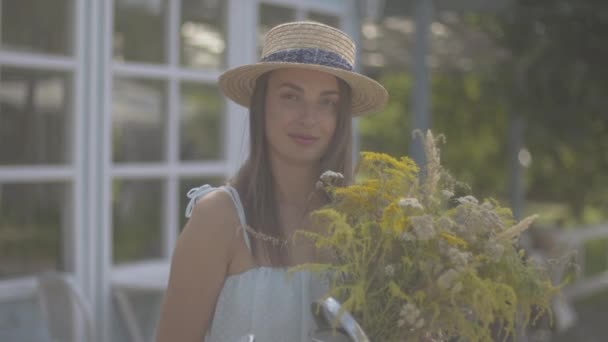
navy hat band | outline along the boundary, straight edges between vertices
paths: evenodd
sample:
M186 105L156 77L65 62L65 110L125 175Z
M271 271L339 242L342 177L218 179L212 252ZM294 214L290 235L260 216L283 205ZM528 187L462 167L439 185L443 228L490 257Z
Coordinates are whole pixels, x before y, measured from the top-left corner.
M314 48L301 48L299 49L292 49L279 51L262 58L261 62L283 62L307 64L313 64L336 68L349 71L353 71L353 66L338 54L325 50Z

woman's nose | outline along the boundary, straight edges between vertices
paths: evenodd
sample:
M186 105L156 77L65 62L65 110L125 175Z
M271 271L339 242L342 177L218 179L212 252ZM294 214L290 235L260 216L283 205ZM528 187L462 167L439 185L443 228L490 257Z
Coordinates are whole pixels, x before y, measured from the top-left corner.
M300 120L305 127L313 126L318 122L318 118L319 114L318 109L316 105L307 103L302 106L300 113Z

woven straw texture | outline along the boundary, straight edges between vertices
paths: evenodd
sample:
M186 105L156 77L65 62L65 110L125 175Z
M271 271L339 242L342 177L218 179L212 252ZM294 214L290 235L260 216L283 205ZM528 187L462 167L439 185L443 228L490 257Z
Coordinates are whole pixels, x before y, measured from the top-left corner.
M219 85L224 94L238 104L248 107L256 80L260 75L273 70L284 68L294 68L314 70L329 73L345 81L352 88L351 111L353 116L382 111L388 99L388 93L384 87L372 79L355 72L327 66L315 64L284 62L259 62L254 64L237 67L229 70L222 74L219 79ZM324 50L338 55L354 67L355 63L355 44L344 32L323 24L311 22L294 22L280 25L273 28L266 34L262 51L262 58L278 52L307 48Z

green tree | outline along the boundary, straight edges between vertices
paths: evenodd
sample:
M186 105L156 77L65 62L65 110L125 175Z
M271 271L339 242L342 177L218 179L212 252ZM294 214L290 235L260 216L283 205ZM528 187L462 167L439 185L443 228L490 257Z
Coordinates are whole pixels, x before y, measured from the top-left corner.
M432 110L433 116L432 131L446 135L447 145L442 151L444 164L457 178L470 185L475 193L482 196L492 195L506 198L507 161L505 157L506 153L507 115L505 103L496 89L497 80L486 74L475 72L464 72L453 70L434 74L432 81ZM380 151L396 156L406 155L412 139L412 129L410 121L410 77L404 73L386 75L380 80L390 93L389 103L384 112L363 118L359 123L362 149Z
M606 91L608 87L608 45L604 43L608 33L608 3L597 0L517 0L498 13L468 13L460 15L458 20L444 23L452 33L451 40L460 39L466 47L476 47L487 40L491 43L465 57L472 59L472 69L459 69L451 62L462 56L455 52L434 57L441 64L432 71L431 88L432 129L447 136L448 143L443 152L444 164L458 178L470 184L477 195L493 194L505 199L509 191L508 176L509 171L507 147L510 117L523 117L526 124L524 144L532 156L532 163L525 172L526 196L528 201L564 205L568 210L560 212L564 223L585 223L604 220L608 217L608 131L608 98ZM406 65L390 65L380 72L378 77L392 95L387 109L382 113L364 118L359 122L363 149L383 151L393 155L407 154L411 137L409 96L411 84ZM410 37L386 35L382 38L406 42ZM476 31L474 35L460 34L468 30ZM449 43L434 40L432 46ZM396 41L384 45L397 46Z
M503 93L513 113L524 116L528 124L525 139L534 159L529 172L528 198L539 201L557 201L567 203L574 221L585 222L585 209L596 208L606 213L608 206L608 175L608 121L606 89L608 89L608 46L604 43L608 30L608 3L595 0L534 1L519 0L507 11L492 17L469 16L471 23L477 23L492 36L498 45L509 51L510 57L502 62L497 69L504 81Z

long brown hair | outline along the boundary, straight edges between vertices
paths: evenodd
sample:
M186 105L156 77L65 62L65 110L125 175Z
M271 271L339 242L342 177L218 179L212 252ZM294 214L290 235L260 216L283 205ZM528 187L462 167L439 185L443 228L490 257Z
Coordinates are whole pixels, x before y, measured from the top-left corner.
M250 152L247 160L230 182L237 190L242 200L249 228L261 236L274 238L280 241L284 240L279 223L278 206L275 195L275 185L270 162L268 145L265 128L265 101L270 73L265 73L257 79L250 103L249 118L250 126ZM326 152L320 161L320 168L321 172L328 170L343 173L345 185L349 183L352 177L351 144L351 115L350 111L351 95L350 87L342 80L338 78L338 82L340 94L338 108L336 127L334 134ZM260 262L261 252L260 247L263 247L272 266L286 266L287 260L286 250L279 245L266 242L262 239L251 239L251 245L253 258Z

